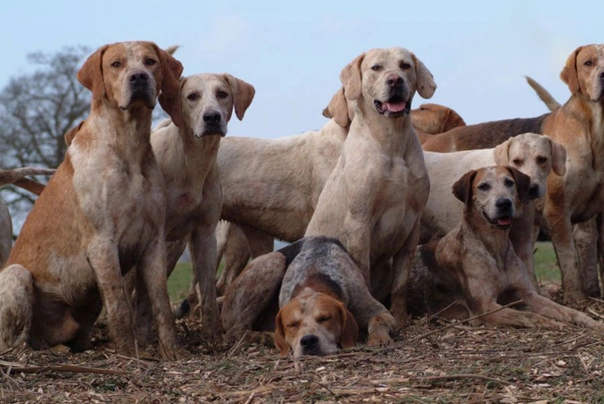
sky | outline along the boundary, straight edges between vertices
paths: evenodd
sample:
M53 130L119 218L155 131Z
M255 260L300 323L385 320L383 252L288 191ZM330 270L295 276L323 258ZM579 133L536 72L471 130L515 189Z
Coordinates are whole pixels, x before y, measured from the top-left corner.
M229 123L229 136L274 138L319 128L327 121L320 113L340 86L339 73L344 66L362 52L375 47L400 46L414 52L432 72L438 87L431 101L453 108L469 123L509 118L538 116L546 112L546 108L527 85L523 76L530 75L542 84L562 103L569 98L569 90L558 78L567 58L577 46L604 41L604 1L513 0L501 1L331 1L193 0L173 1L162 0L44 1L21 0L0 2L3 55L0 70L0 88L5 87L10 77L29 71L26 54L38 51L53 53L65 46L85 45L95 49L107 43L128 40L152 40L162 47L181 45L175 56L184 64L184 76L205 72L227 72L254 85L256 96L243 121ZM425 101L416 95L414 107Z

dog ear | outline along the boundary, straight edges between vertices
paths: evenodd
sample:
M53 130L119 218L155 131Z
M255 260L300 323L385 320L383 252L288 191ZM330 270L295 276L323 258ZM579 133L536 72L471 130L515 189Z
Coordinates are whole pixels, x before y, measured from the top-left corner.
M421 61L413 53L412 55L415 65L417 90L421 97L425 99L428 99L432 97L437 87L437 86L433 79L433 75L431 73Z
M275 321L274 343L277 348L280 349L280 355L283 356L287 355L291 349L290 344L286 341L285 336L284 329L282 321L282 311L280 310L277 315Z
M350 124L351 120L349 116L348 105L346 98L344 94L344 89L340 88L332 98L327 107L323 111L323 116L329 118L333 118L336 123L340 126L346 128Z
M77 74L77 79L81 84L92 92L92 99L96 101L101 100L105 94L105 88L102 70L102 57L105 51L111 45L105 45L89 56L80 69Z
M565 146L550 139L550 141L552 152L552 168L553 172L559 176L564 176L566 172L566 157L567 155Z
M365 56L365 52L354 59L354 60L344 67L340 74L340 79L343 86L345 98L349 100L356 100L361 96L362 88L361 65Z
M188 78L181 78L179 85L179 89L174 95L169 95L163 92L164 91L160 92L158 99L161 107L170 117L172 121L177 127L181 127L183 123L182 118L182 111L181 90L186 82Z
M578 54L582 50L583 46L580 46L569 56L563 69L560 75L562 81L567 84L572 94L580 93L580 84L579 82L576 62Z
M530 198L529 199L530 178L529 176L516 169L512 167L508 166L507 168L510 173L514 179L516 183L516 187L518 196L518 199L522 202L527 202Z
M511 143L511 138L500 144L495 147L493 153L494 157L494 161L496 165L501 165L505 166L509 165L509 150Z
M152 44L160 60L162 72L161 92L168 97L177 97L180 88L180 84L179 80L183 71L183 65L169 53L159 48L156 44Z
M355 346L358 338L359 327L354 317L350 311L346 308L344 304L340 303L339 308L340 313L342 320L342 326L339 343L342 348L349 348Z
M253 86L248 83L229 74L224 74L224 77L231 89L233 95L235 112L238 119L242 120L246 111L250 105L255 95L255 90Z
M472 197L472 185L477 173L477 170L471 170L466 173L460 178L456 181L452 188L455 197L467 205L471 203Z
M79 131L85 122L85 120L83 120L77 125L72 128L65 133L64 138L66 145L69 147L73 141Z
M442 129L442 133L461 126L465 126L466 124L462 117L458 113L452 109L447 107L447 113Z

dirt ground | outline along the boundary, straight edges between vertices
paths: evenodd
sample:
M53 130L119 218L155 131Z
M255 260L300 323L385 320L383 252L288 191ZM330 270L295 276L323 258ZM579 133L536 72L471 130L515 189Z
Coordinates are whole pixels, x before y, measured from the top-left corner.
M604 336L571 326L564 330L535 330L503 328L490 328L423 318L416 319L396 339L394 345L381 349L371 349L361 345L333 356L306 359L296 364L291 357L280 358L275 348L241 343L229 346L208 346L199 341L196 320L181 320L178 324L181 341L190 355L179 362L161 362L146 356L136 359L119 356L107 347L107 330L102 327L96 329L93 341L94 349L78 354L72 354L63 349L42 352L0 353L0 403L42 402L47 403L115 403L229 402L238 403L285 402L407 402L411 403L438 402L566 403L581 402L604 402ZM594 299L581 306L582 310L596 318L604 319L604 301Z

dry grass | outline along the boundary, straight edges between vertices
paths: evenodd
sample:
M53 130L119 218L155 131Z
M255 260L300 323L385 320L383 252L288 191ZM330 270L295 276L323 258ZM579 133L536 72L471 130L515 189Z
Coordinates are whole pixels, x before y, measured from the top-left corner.
M0 353L0 402L78 402L233 402L237 403L280 402L481 402L543 402L604 402L604 337L589 331L572 327L559 331L474 327L461 323L449 324L439 320L428 323L426 319L417 319L397 337L394 345L383 349L370 349L362 345L334 356L307 359L297 364L290 357L280 358L274 348L248 344L213 346L204 345L198 338L197 322L191 319L177 323L181 340L189 356L178 362L159 362L147 357L138 360L119 356L106 347L106 329L102 326L95 329L92 350L77 355L58 349L44 352ZM581 308L592 315L604 316L604 302L593 300Z

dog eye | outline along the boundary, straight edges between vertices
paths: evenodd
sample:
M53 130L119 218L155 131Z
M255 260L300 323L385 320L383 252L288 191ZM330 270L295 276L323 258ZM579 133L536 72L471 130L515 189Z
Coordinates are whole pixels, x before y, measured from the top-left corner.
M121 67L121 62L119 61L113 61L115 62L111 63L111 67L117 68Z
M588 60L584 62L584 65L587 66L592 66L593 64L594 63L590 60Z
M545 164L547 161L547 157L540 156L538 157L537 158L537 163L540 164Z
M519 166L523 163L523 161L519 159L513 159L512 162L514 165Z
M156 64L157 63L154 59L148 58L145 61L145 65L150 66L152 66Z
M412 66L408 63L403 62L403 63L400 64L400 68L404 70L410 69L411 67Z
M322 315L317 318L317 322L320 323L322 323L330 320L331 318L331 316L327 315Z
M377 65L373 65L371 68L372 70L377 71L381 70L382 66L381 68L381 65L376 64Z
M480 191L487 191L491 188L489 184L485 183L481 184L477 187Z
M218 91L217 93L217 97L223 99L228 97L228 93L224 91Z
M513 187L515 182L510 179L506 178L504 182L504 185L509 188Z
M293 322L286 325L286 327L290 329L294 329L299 327L300 323L298 322Z
M197 100L199 97L200 96L196 93L192 93L187 96L187 98L188 100L193 101Z

